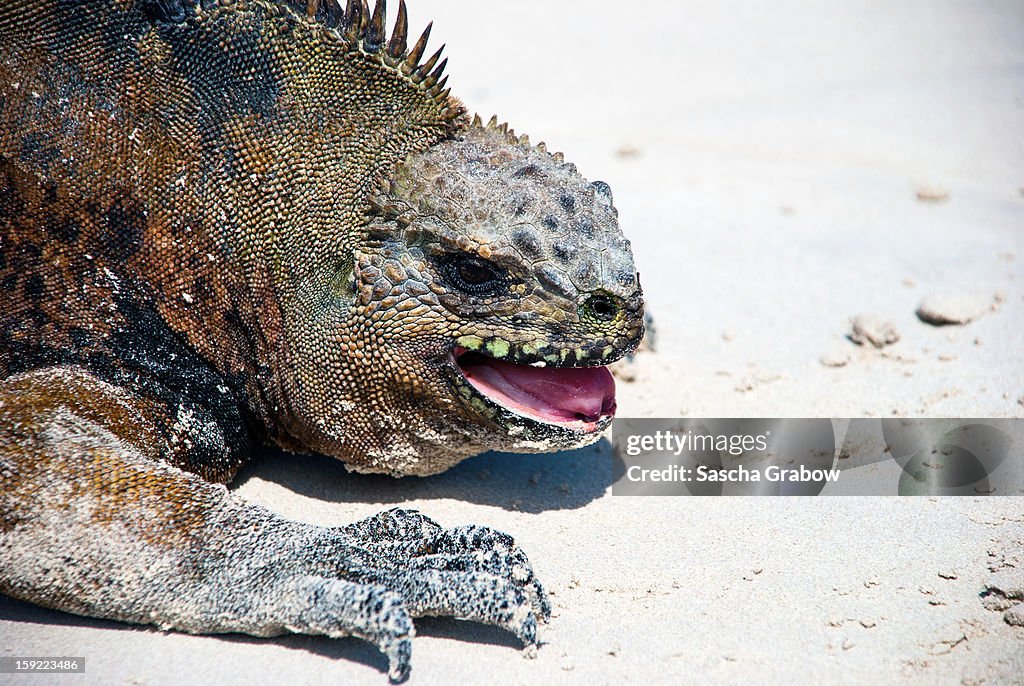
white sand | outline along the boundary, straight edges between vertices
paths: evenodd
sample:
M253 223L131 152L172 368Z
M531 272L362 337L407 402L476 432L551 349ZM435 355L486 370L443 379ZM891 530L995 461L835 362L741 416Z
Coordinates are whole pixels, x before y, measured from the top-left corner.
M1017 0L824 3L807 0L654 3L564 2L471 3L409 0L412 27L435 19L435 41L449 43L451 85L473 110L498 115L565 154L590 178L610 182L657 324L657 352L637 359L637 381L619 386L621 416L1024 416L1024 5ZM607 443L593 449L554 456L483 456L435 479L398 481L352 476L327 458L266 457L247 473L237 493L287 515L316 523L343 523L398 504L419 508L446 525L477 521L515 534L554 595L556 618L541 634L546 643L530 661L501 630L450 620L420 621L411 683L887 683L1024 684L1024 632L982 607L978 597L995 552L1024 550L1024 501L1015 498L941 499L844 498L782 499L615 498L608 491ZM67 683L386 683L383 658L354 639L193 637L76 618L0 599L1 654L85 655L88 673ZM938 328L918 321L914 309L931 294L1001 294L997 308L967 325ZM901 340L880 350L846 340L851 318L867 312L894 323Z

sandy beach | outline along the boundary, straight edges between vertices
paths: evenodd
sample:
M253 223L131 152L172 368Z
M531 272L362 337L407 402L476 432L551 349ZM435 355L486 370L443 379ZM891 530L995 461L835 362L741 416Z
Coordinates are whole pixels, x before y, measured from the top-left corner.
M619 370L618 404L621 417L1024 417L1024 4L1016 0L819 3L806 0L711 2L465 2L408 0L411 28L434 21L432 45L445 44L452 91L485 118L493 114L566 156L589 179L609 182L624 231L632 243L656 333L653 347ZM1009 497L672 498L612 496L609 441L554 456L483 454L438 477L397 479L349 474L337 461L265 451L234 485L236 495L301 521L338 526L395 506L419 509L442 524L484 523L514 535L551 593L555 610L537 651L522 651L512 636L498 629L447 619L418 620L410 684L815 683L1024 684L1024 627L1013 626L978 597L995 571L1024 574L1024 499ZM0 655L85 655L87 673L61 677L68 684L386 684L386 661L374 648L355 639L198 637L75 617L0 597ZM924 305L970 322L937 326L917 314ZM37 677L0 674L0 683L43 683Z

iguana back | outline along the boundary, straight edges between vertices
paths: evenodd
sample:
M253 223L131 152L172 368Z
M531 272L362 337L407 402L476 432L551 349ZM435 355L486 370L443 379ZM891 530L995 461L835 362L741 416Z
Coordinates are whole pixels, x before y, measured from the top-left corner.
M355 3L346 14L328 2L313 22L281 3L62 2L35 0L0 5L0 198L3 205L0 286L9 306L0 309L0 348L15 352L0 357L0 375L52 364L95 362L107 355L113 368L129 364L125 346L166 336L166 332L140 331L165 324L228 380L235 400L243 394L264 429L288 443L286 393L266 376L288 353L281 311L308 302L311 273L335 267L348 275L371 190L412 152L423 150L465 123L462 105L444 91L436 55L420 64L427 33L410 53L406 50L404 4L396 33L384 44L382 3L372 17Z

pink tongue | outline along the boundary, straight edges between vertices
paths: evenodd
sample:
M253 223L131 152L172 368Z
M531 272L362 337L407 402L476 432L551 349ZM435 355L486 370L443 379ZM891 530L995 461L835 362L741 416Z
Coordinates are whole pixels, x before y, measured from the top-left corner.
M574 421L597 422L601 417L613 414L615 409L615 391L613 378L605 367L579 368L544 368L516 364L476 355L464 360L466 366L459 365L466 378L477 390L513 410L539 418L547 422L563 422Z

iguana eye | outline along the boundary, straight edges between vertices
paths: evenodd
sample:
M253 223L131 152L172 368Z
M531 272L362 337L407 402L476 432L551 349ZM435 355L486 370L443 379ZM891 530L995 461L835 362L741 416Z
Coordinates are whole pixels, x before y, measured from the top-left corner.
M460 290L473 295L493 295L505 289L509 280L506 270L491 262L472 255L460 253L453 253L442 259L441 266L441 271L448 282Z

